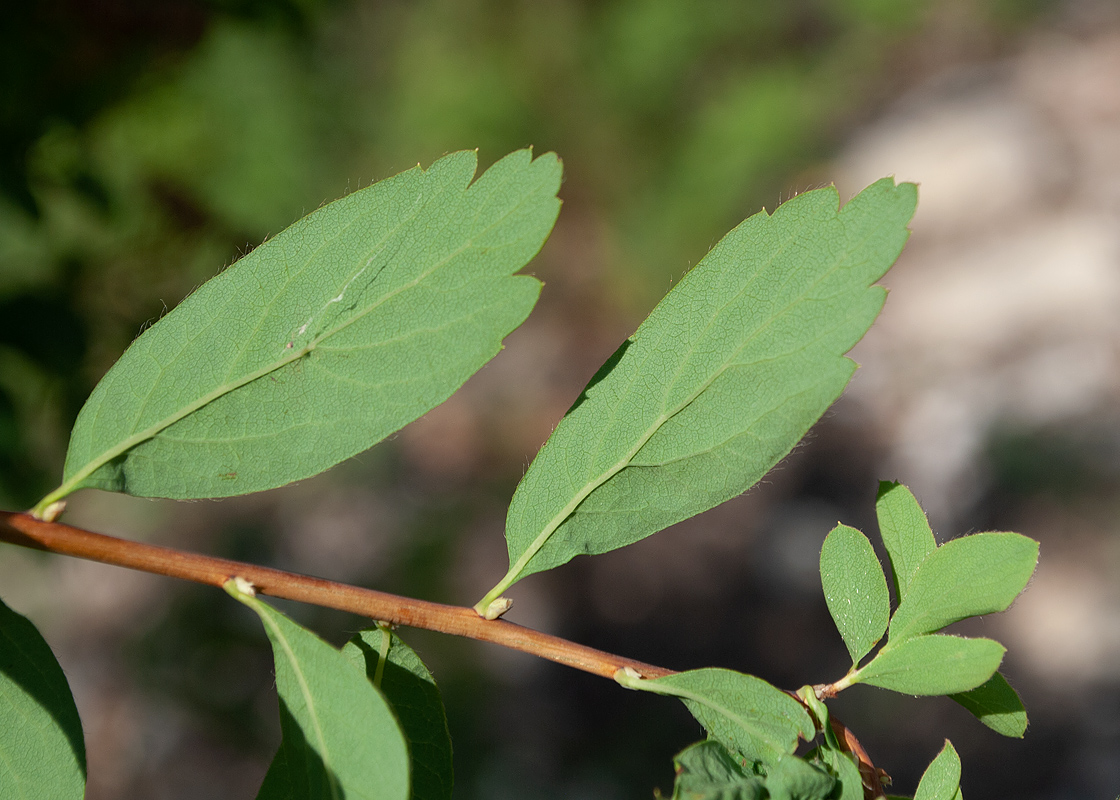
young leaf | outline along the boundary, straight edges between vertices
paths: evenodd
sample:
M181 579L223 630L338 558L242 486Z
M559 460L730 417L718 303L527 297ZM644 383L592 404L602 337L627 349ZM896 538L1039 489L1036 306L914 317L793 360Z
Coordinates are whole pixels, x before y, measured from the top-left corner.
M875 658L853 676L851 683L864 683L910 695L943 695L964 692L979 686L989 679L998 667L1006 650L1000 643L984 638L967 638L938 634L914 637L897 644L892 642L879 651Z
M959 794L959 784L961 773L961 763L958 755L951 743L947 739L943 748L931 763L920 780L913 800L954 800Z
M882 568L867 537L859 531L844 525L839 525L825 538L820 555L820 572L827 605L854 663L858 663L882 637L887 628L890 615L888 590Z
M510 504L506 532L511 569L477 607L481 611L519 578L563 564L577 555L603 553L631 543L744 492L785 456L843 390L856 366L843 355L861 338L881 308L885 291L870 285L882 276L901 251L916 201L916 187L885 179L870 186L838 211L838 195L834 187L812 191L791 199L772 214L757 213L728 234L681 281L596 374L530 466Z
M0 797L50 800L85 797L86 758L82 725L66 678L50 648L32 623L0 601Z
M719 742L710 739L690 746L674 758L676 777L673 794L671 800L764 800L768 797L764 778L747 771L740 762Z
M409 796L409 756L404 737L387 701L359 669L342 653L230 581L226 586L228 593L258 613L273 645L283 741L259 793L258 800L272 800L289 796L303 800L407 800Z
M710 736L747 759L772 766L782 757L793 752L799 738L811 739L816 733L810 716L796 699L759 678L725 669L705 668L678 673L657 679L632 678L621 671L615 679L626 687L680 698Z
M906 598L900 603L890 623L889 639L895 642L939 630L952 623L969 617L1005 610L1025 587L1037 564L1039 543L1017 533L991 532L970 535L949 541L929 554L914 573Z
M517 151L495 164L472 184L477 160L474 151L444 156L426 171L416 167L319 209L276 236L207 283L139 337L100 382L81 411L71 437L62 486L40 502L36 511L81 486L173 498L222 497L267 489L316 474L369 447L444 400L501 348L501 340L524 320L537 299L541 283L532 277L511 275L539 250L559 211L560 162L552 153L533 160L528 151Z
M379 688L400 722L412 760L412 800L450 800L453 784L452 745L441 695L433 677L416 653L395 635L377 627L358 632L343 648L343 654L365 671L368 678ZM380 655L387 649L384 662Z
M1016 691L1008 683L1001 673L996 672L987 682L971 691L949 695L953 699L973 714L986 726L1005 736L1021 739L1025 733L1028 723L1026 711Z
M896 596L900 602L905 598L910 583L919 565L938 546L924 512L909 489L898 483L881 481L876 499L876 511L881 535L888 554Z

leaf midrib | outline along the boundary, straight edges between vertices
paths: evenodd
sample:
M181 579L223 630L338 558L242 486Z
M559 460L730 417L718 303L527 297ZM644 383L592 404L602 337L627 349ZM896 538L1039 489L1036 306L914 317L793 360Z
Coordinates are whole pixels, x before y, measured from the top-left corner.
M289 642L270 614L257 611L274 636L274 641L280 645L296 677L298 686L305 703L319 747L320 756L324 764L332 798L340 800L339 787L325 738L320 724L318 711L305 676ZM254 604L262 609L268 608L257 600Z
M718 378L730 365L729 359L713 375L675 408L670 411L661 413L622 458L596 478L586 484L548 523L508 571L506 587L511 584L559 527L590 494L631 464L632 460L662 425L690 404ZM784 244L765 264L760 266L751 282L735 295L738 297L757 280L758 274L773 262L784 249ZM663 394L663 400L671 390L683 367L683 359ZM729 300L709 320L704 330L709 330L714 321L734 300ZM754 337L737 349L736 353L741 352ZM756 338L767 325L754 334ZM618 411L616 406L612 418ZM505 591L497 588L493 592Z
M796 299L789 302L754 332L752 336L743 342L711 376L672 410L661 413L627 453L620 460L587 484L556 514L511 567L503 581L489 593L495 597L511 585L520 573L543 547L555 532L588 496L632 463L633 458L665 423L688 406L727 370L734 366L745 366L734 363L734 358L755 341L794 305L803 302L807 293L839 268L844 258L837 258L832 268L819 275ZM709 330L719 316L756 282L763 271L777 259L796 238L792 233L777 251L772 254L765 264L759 266L750 282L737 292L734 298L725 303L713 314L704 330ZM674 375L674 380L668 382L663 398L671 391L684 363L683 358ZM857 243L850 243L843 255L850 255L872 234L868 234ZM835 214L838 220L842 211Z
M685 688L668 684L662 683L657 679L640 682L641 688L660 694L674 696L701 704L733 722L744 730L747 734L769 746L780 754L784 751L786 746L784 741L776 741L772 738L772 734L762 725L752 725L749 721L730 709L706 696Z

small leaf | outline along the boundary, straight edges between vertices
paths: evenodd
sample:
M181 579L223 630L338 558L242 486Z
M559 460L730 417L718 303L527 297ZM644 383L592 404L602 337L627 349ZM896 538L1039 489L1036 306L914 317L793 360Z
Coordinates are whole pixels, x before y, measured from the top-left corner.
M891 621L889 635L892 642L939 630L952 623L969 617L1005 610L1025 587L1037 564L1039 543L1017 533L991 532L966 536L947 542L928 555L915 572L906 597L900 604Z
M433 677L416 653L393 633L387 634L379 628L371 628L358 632L341 651L362 669L371 681L377 677L380 651L384 644L383 637L389 634L390 640L386 661L381 670L379 688L400 722L412 760L412 800L450 800L453 784L452 745L441 695Z
M961 771L961 763L958 755L951 743L947 739L943 748L931 763L920 780L913 800L953 800L958 796Z
M792 755L788 755L781 758L775 767L767 773L766 784L770 800L829 800L837 780L822 769Z
M763 778L747 771L741 763L719 742L710 739L695 744L684 750L674 758L676 777L673 794L671 800L765 800L768 796Z
M539 250L559 211L560 162L552 153L533 160L525 149L500 160L472 185L477 159L473 151L447 155L425 171L417 167L323 207L293 225L208 282L140 336L98 384L79 415L70 440L62 486L39 503L37 511L77 488L91 487L139 495L181 498L222 497L272 488L316 474L364 450L443 401L501 349L501 340L524 320L537 299L541 283L530 276L512 276Z
M679 673L661 678L630 681L623 684L631 688L678 697L712 737L749 760L775 765L781 757L794 752L799 737L809 740L816 734L813 723L805 709L796 699L759 678L725 669L706 668Z
M409 796L409 756L404 737L387 701L348 657L266 604L237 588L231 580L226 586L228 593L257 612L273 645L283 741L259 793L258 800L271 800L290 797L294 800L407 800Z
M825 538L820 557L820 570L826 603L855 665L868 654L886 631L890 616L889 595L882 568L869 540L859 531L844 525L839 525Z
M863 668L853 676L853 683L864 683L906 694L919 695L942 695L964 692L979 686L989 679L998 667L1006 650L1000 643L984 638L967 638L938 634L910 638L899 644L889 643Z
M85 793L86 758L82 725L66 677L47 643L32 623L0 601L0 797L31 800L82 799Z
M972 713L986 726L1005 736L1021 739L1025 733L1028 723L1026 711L1016 691L1008 683L1001 673L996 672L986 683L970 691L950 695L954 700Z
M896 596L900 602L905 598L910 583L918 567L927 556L936 549L937 545L926 515L909 489L898 483L882 481L879 486L876 504L876 510L880 532L889 557Z
M916 201L916 187L883 179L863 191L840 210L835 188L813 190L790 200L770 215L764 212L751 217L723 238L683 279L596 374L529 467L510 505L506 530L510 571L476 608L482 610L519 578L564 564L576 555L603 553L634 542L746 491L789 451L842 392L856 366L843 355L862 337L882 306L885 291L870 285L884 274L902 249Z

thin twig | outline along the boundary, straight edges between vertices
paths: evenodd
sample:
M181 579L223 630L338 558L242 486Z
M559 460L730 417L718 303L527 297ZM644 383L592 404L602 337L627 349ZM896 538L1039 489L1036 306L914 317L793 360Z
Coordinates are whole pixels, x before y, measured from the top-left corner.
M482 619L473 609L413 599L305 575L108 536L56 522L43 521L28 514L0 511L0 541L41 550L219 587L237 577L250 582L258 593L350 612L378 621L430 630L490 642L611 679L620 668L629 667L646 679L675 675L675 671L598 650L506 621ZM840 739L861 761L861 771L878 774L852 732L832 719Z
M608 678L627 665L649 679L669 675L674 671L600 651L503 620L485 621L472 609L413 599L305 575L103 535L64 524L43 521L26 514L0 511L0 541L138 570L188 580L221 588L229 580L238 576L250 582L258 593L350 612L379 621L421 628L498 644Z

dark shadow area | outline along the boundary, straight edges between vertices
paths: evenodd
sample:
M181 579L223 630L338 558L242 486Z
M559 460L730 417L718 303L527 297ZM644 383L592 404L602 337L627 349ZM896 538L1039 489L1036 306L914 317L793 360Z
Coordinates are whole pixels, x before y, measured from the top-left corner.
M284 798L338 798L344 800L345 792L314 750L308 743L299 724L290 713L284 701L280 699L279 704L281 728L283 732L283 741L263 781L258 797L262 800L280 800Z
M566 413L565 417L575 411L587 398L596 385L610 374L617 366L632 343L632 338L627 338L595 373L586 386Z

